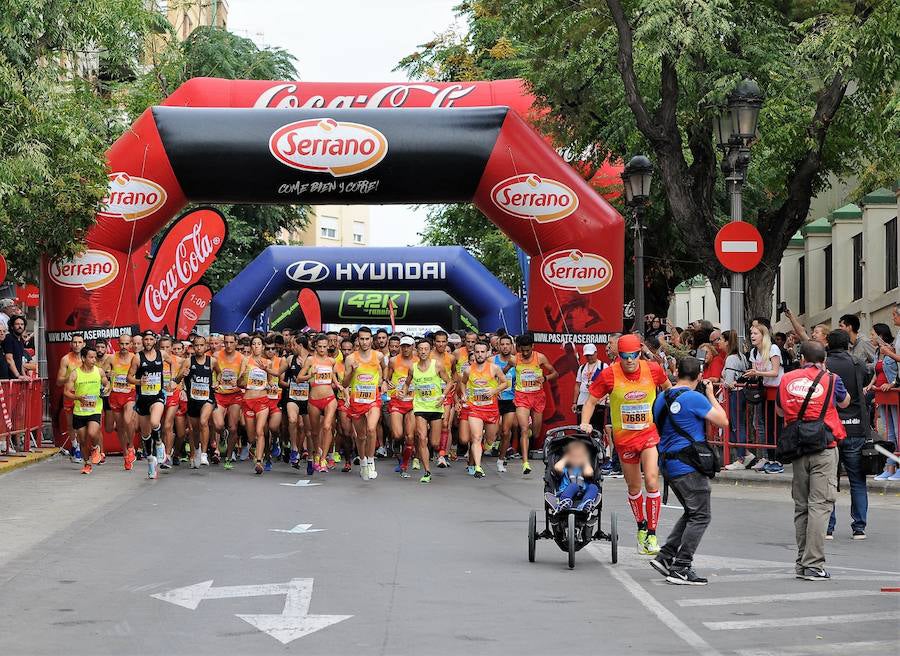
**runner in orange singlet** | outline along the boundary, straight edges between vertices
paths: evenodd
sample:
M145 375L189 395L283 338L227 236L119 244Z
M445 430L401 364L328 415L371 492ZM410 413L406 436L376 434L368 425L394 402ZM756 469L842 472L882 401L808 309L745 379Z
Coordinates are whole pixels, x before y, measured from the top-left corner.
M450 431L454 421L456 413L455 407L458 400L452 395L445 398L438 451L437 468L448 468L449 464L446 457L450 439ZM430 357L440 363L451 377L451 382L457 381L456 369L457 357L448 349L448 335L443 329L434 333L434 346Z
M238 377L238 384L243 390L242 408L245 421L248 439L252 443L255 439L255 473L260 476L266 468L263 463L265 452L265 437L269 412L268 381L270 375L280 375L272 367L272 362L264 357L264 345L263 338L257 335L250 339L251 354L243 359L241 370Z
M470 406L467 419L469 443L469 471L475 478L482 478L485 474L481 464L483 449L482 443L486 424L496 425L500 421L498 401L498 395L509 384L501 368L489 360L489 348L487 343L477 343L472 349L474 360L472 364L464 366L461 370L461 384L466 387L467 399Z
M310 433L310 449L313 460L313 471L324 473L335 464L331 456L331 449L333 437L334 421L338 405L334 390L337 383L335 376L335 363L333 358L328 357L328 338L324 335L318 335L313 342L315 352L307 358L302 370L297 377L297 382L308 382L310 387L309 391L308 408L311 426Z
M125 470L131 470L136 457L134 446L134 433L136 429L136 416L134 409L136 398L134 385L128 383L128 373L135 355L132 349L134 341L130 334L121 334L118 339L118 350L113 356L110 366L110 376L112 388L109 397L109 404L115 415L116 430L124 458L124 466Z
M390 397L388 405L388 411L392 436L395 441L403 440L404 444L401 457L400 468L401 477L408 478L409 463L414 451L415 441L415 417L413 413L413 390L406 385L410 370L417 360L417 356L413 355L414 341L412 337L406 336L399 339L400 353L389 360L384 385Z
M244 356L237 352L237 336L233 333L227 333L222 338L223 348L212 357L216 358L219 373L216 380L215 391L215 408L212 415L215 431L226 442L226 450L224 456L227 461L233 461L233 452L238 439L238 426L241 414L242 393L238 386L238 376L242 369ZM213 459L213 464L217 463L220 456L218 449L218 440L215 439Z
M543 384L558 377L558 373L553 366L544 355L533 350L533 336L529 331L518 337L516 341L518 353L515 360L516 375L514 401L520 433L520 449L523 460L523 475L529 475L532 469L529 462L529 435L536 439L540 438L546 400Z
M380 420L381 410L379 395L383 373L383 354L372 349L373 337L370 328L361 327L357 334L359 350L351 354L345 361L345 373L342 385L349 390L349 404L347 413L352 421L356 436L357 450L360 460L360 474L363 480L373 480L378 477L375 468L375 453L377 441L377 427Z

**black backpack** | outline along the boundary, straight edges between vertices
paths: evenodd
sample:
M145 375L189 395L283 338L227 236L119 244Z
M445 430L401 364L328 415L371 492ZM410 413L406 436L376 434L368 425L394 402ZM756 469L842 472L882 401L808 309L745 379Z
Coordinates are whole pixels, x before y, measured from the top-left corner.
M720 468L719 454L705 441L697 441L678 424L671 416L671 406L679 396L688 390L681 389L671 395L667 392L663 392L664 406L657 421L660 431L667 420L679 435L691 442L688 446L674 453L660 453L660 461L661 469L664 473L666 460L673 459L681 461L694 469L701 474L711 479L715 477Z
M804 419L805 412L813 394L817 388L819 382L826 373L825 369L821 370L812 383L801 406L797 419L793 422L785 425L777 438L776 457L780 462L789 463L804 455L808 455L823 452L834 439L831 429L825 424L824 419L833 391L835 374L829 374L829 384L818 419L810 420Z

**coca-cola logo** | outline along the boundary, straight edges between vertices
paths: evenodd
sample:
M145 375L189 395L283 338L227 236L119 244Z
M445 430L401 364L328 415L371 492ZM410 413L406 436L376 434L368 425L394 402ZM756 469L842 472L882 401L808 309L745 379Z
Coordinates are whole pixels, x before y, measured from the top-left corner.
M551 286L560 289L577 291L582 294L592 293L606 287L612 279L613 275L612 265L605 257L592 253L588 253L575 249L568 249L547 255L542 263L541 272L543 279Z
M269 142L269 150L276 159L290 167L311 172L329 172L334 178L356 174L376 166L387 155L388 143L384 135L376 129L362 124L347 122L339 122L330 118L318 118L291 123L280 128L271 135Z
M452 107L455 101L474 91L476 87L472 85L455 84L443 87L426 84L394 84L383 87L370 94L325 96L319 95L311 95L304 100L298 93L298 83L279 83L265 90L254 103L252 107L259 108L398 108L408 105L437 108ZM421 99L430 100L427 105L422 103Z
M150 180L136 176L131 176L124 172L110 173L107 194L102 201L102 209L97 213L99 217L125 220L130 222L139 220L153 214L165 204L167 197L165 189L157 183Z
M494 204L506 213L519 218L533 220L542 223L561 220L574 213L580 203L577 194L567 186L555 180L541 177L533 173L527 173L508 178L495 185L491 192L491 199Z
M90 249L75 258L65 260L59 259L50 261L48 268L48 273L51 279L57 284L64 287L92 290L98 289L112 282L118 274L119 266L117 259L111 254L105 251Z
M788 383L786 387L787 392L792 396L804 399L809 391L813 381L806 377L793 380ZM825 390L821 384L818 384L811 395L810 399L815 399L821 397L825 392Z

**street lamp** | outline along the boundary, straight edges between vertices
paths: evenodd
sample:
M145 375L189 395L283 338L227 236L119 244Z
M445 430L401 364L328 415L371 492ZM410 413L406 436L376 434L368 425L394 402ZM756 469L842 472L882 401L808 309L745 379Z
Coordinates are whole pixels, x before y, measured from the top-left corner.
M757 137L757 129L759 113L763 103L763 95L757 83L750 79L745 79L736 86L727 99L727 108L714 118L714 134L717 147L723 152L722 169L731 199L731 222L742 221L742 189L750 159L750 147ZM742 273L731 273L731 329L736 331L740 340L744 341L746 329L744 319L744 278Z
M643 246L643 219L646 208L649 203L653 169L652 164L648 158L642 155L637 155L632 158L624 168L621 174L625 198L625 205L632 209L634 234L634 255L635 329L644 334L644 279Z

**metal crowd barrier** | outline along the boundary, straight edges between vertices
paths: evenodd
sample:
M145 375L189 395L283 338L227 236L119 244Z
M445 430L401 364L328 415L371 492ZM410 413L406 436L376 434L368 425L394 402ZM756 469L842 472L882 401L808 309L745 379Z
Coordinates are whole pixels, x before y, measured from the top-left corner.
M41 442L47 386L47 380L34 378L30 380L0 380L0 457L24 456L34 450L39 450Z

